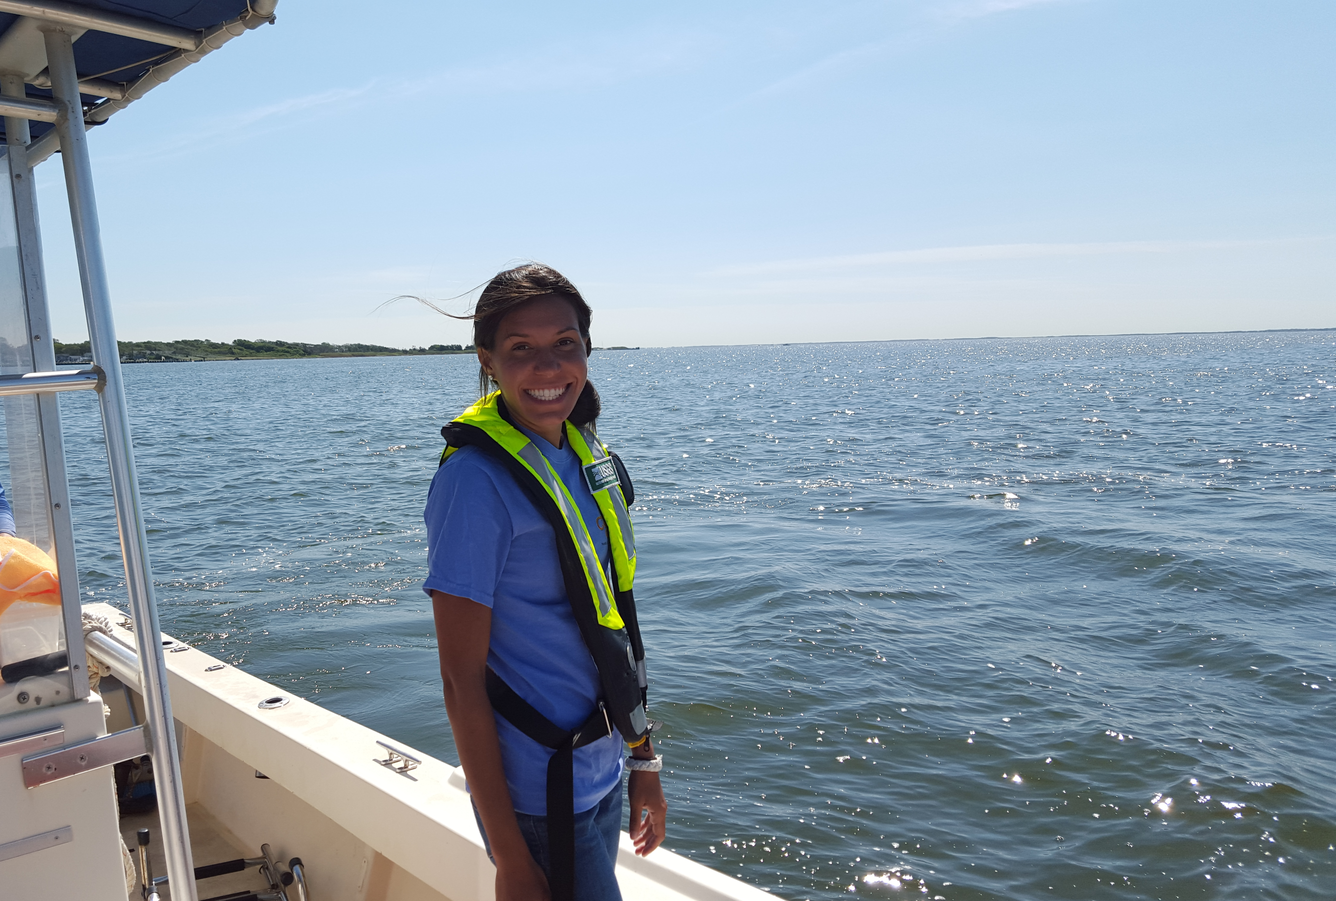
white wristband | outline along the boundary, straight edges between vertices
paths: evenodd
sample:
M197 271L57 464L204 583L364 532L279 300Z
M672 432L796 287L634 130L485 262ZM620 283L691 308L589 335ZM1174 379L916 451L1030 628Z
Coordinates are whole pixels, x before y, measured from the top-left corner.
M656 755L651 759L643 759L629 756L626 760L626 768L633 771L652 772L660 772L662 768L663 755Z

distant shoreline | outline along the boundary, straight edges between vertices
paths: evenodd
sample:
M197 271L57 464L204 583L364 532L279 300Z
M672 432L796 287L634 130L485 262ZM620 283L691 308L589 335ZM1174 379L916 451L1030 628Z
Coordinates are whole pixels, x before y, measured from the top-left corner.
M467 355L475 354L474 345L436 344L425 347L400 348L354 343L336 345L325 342L318 344L272 340L256 340L238 339L229 344L201 339L183 339L174 341L118 341L121 363L174 363L261 360L320 359L365 357ZM61 365L77 365L93 362L90 342L67 343L56 340L54 344L56 362ZM639 350L623 346L594 348L596 350Z
M451 355L476 353L472 345L433 345L429 347L401 348L353 344L338 345L272 341L246 341L239 339L231 344L204 340L119 342L122 363L159 362L205 362L259 360ZM994 335L929 338L870 338L851 340L772 342L723 344L671 345L683 349L699 347L766 347L885 343L1079 339L1143 338L1197 335L1222 335L1307 333L1336 331L1334 327L1327 327L1193 331L1107 333L1010 336ZM56 341L55 348L58 365L73 365L92 362L88 341L72 344ZM596 351L642 350L642 347L616 346L594 347Z
M169 357L161 355L157 357L121 355L122 364L158 363L244 362L249 361L302 360L381 357L471 355L474 350L462 351L413 351L404 349L384 352L343 352L294 355L272 354L251 354L243 356L223 356ZM58 360L59 363L92 362L91 360Z

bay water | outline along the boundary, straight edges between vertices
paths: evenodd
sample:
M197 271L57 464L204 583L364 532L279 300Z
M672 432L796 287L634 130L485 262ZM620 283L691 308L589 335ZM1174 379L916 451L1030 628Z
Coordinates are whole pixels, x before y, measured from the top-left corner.
M626 460L636 485L637 586L670 807L668 847L787 898L1076 899L1300 899L1336 897L1336 330L1296 332L679 348L595 352L590 371L605 403L599 433ZM450 762L456 759L441 695L430 605L420 589L426 560L421 511L442 443L438 430L476 396L476 360L444 356L126 366L125 372L163 629L272 683ZM84 597L123 605L124 583L94 397L61 395Z

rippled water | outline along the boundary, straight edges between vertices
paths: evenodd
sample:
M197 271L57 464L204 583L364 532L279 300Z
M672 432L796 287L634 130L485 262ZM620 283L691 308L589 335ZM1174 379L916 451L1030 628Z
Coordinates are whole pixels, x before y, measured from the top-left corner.
M596 353L590 367L606 401L601 433L626 459L636 481L641 606L668 775L671 848L788 897L1065 898L1324 898L1336 888L1336 331L666 349ZM425 561L420 512L440 444L438 428L469 401L475 366L464 356L135 366L126 372L164 628L310 699L446 759L455 759L440 697L430 612L419 587ZM122 581L92 399L62 395L85 590L115 600Z

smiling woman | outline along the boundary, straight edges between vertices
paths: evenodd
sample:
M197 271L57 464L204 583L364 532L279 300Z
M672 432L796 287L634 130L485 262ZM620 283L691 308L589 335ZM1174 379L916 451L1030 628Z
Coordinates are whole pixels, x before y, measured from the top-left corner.
M433 600L446 708L485 842L497 867L496 898L552 899L621 899L614 872L620 829L623 740L629 747L630 834L640 855L662 843L666 808L647 722L644 657L632 591L636 558L628 508L633 496L626 472L597 437L598 396L588 378L591 311L573 284L549 267L532 264L501 272L484 288L473 314L481 399L442 430L449 443L427 498L429 574L423 588Z
M475 339L480 365L480 396L499 387L511 413L520 423L560 446L561 424L570 417L578 426L592 423L601 411L597 393L587 378L587 358L592 349L589 333L593 313L575 287L555 270L534 263L499 273L484 290L474 311Z

